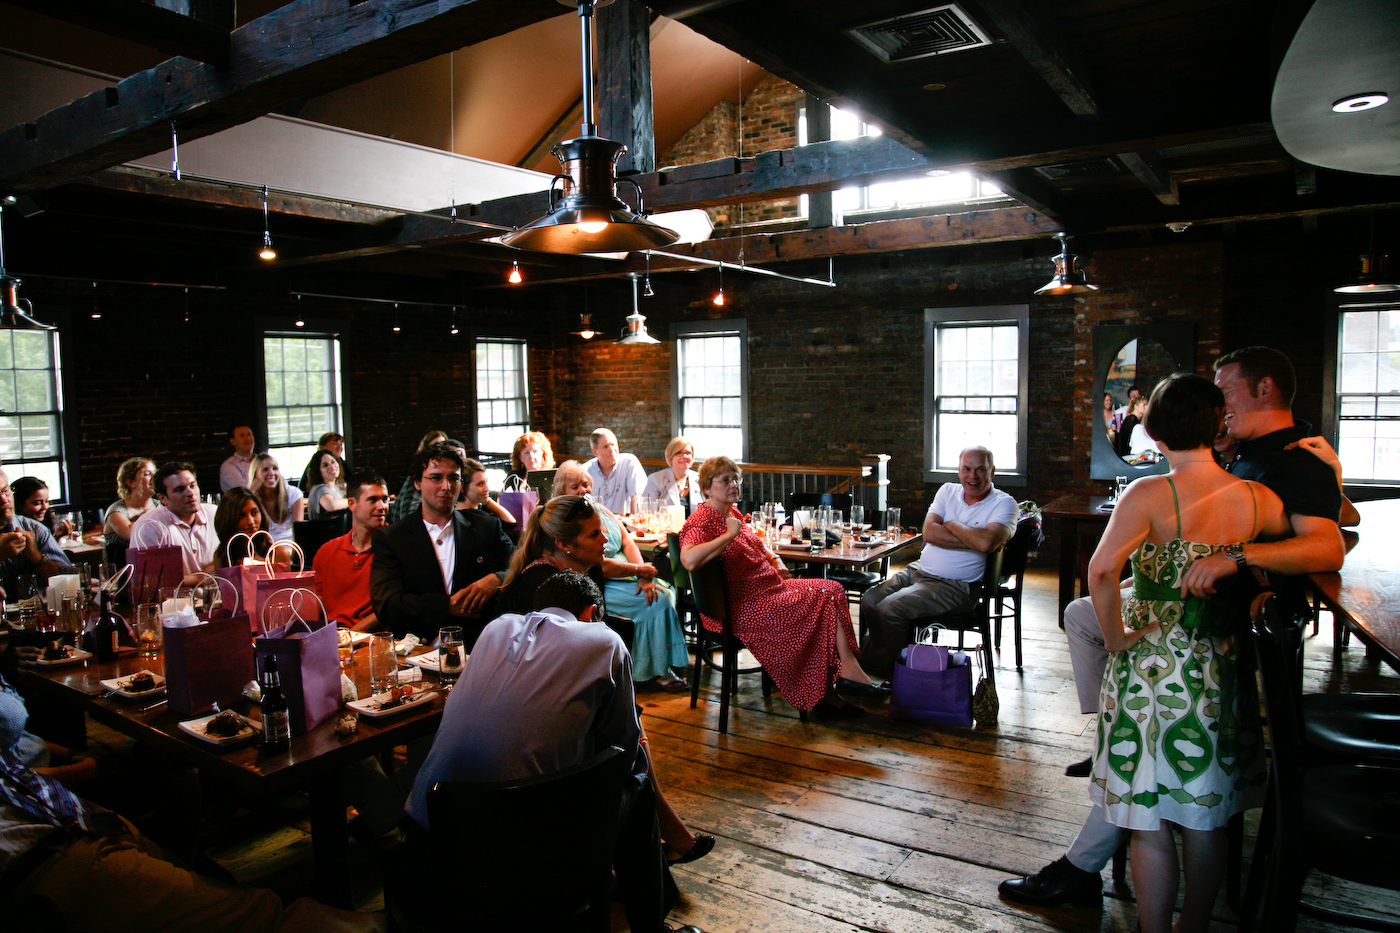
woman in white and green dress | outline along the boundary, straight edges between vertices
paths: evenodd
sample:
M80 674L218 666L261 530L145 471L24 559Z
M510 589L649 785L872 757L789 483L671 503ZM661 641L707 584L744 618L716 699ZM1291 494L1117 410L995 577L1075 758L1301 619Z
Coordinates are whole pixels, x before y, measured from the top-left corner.
M1224 417L1224 398L1217 386L1197 375L1175 374L1156 386L1143 423L1170 463L1169 474L1134 480L1118 503L1090 565L1090 594L1111 655L1104 679L1090 793L1113 824L1133 831L1131 854L1141 929L1146 933L1171 931L1179 868L1173 827L1182 833L1186 892L1177 933L1206 930L1225 861L1224 826L1236 812L1262 804L1264 772L1256 703L1243 700L1235 663L1238 646L1223 599L1183 595L1183 580L1192 564L1261 535L1286 535L1288 527L1281 502L1267 487L1233 477L1216 464L1211 446ZM1121 604L1119 572L1131 555L1134 582L1132 596Z

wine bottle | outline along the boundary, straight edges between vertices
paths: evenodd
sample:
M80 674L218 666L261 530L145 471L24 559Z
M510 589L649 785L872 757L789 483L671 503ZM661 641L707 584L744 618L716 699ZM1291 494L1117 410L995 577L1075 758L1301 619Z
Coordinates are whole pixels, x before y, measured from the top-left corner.
M264 745L269 751L284 751L289 747L291 731L290 726L289 705L280 685L280 678L275 657L269 654L264 659L261 701L263 721Z
M119 646L119 638L122 627L111 607L111 594L104 589L99 595L99 616L94 631L94 639L97 658L100 661L111 661L116 659Z

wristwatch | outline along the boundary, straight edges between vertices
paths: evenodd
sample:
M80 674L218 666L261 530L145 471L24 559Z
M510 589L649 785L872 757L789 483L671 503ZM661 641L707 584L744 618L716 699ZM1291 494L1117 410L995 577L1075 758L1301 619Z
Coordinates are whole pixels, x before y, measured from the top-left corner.
M1240 573L1245 571L1247 564L1243 548L1243 544L1230 544L1223 548L1224 554L1234 560Z

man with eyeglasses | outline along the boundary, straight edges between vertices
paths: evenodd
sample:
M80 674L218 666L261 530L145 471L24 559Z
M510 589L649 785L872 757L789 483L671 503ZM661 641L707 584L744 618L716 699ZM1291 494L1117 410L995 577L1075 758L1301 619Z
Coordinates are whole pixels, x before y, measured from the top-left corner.
M469 651L486 623L496 616L496 597L514 549L497 518L481 510L457 510L455 506L462 490L464 461L460 452L447 444L435 444L418 455L413 466L414 486L421 496L421 507L392 525L374 531L372 539L374 558L370 581L371 600L379 621L399 638L411 631L426 642L436 638L441 625L462 625L465 649Z

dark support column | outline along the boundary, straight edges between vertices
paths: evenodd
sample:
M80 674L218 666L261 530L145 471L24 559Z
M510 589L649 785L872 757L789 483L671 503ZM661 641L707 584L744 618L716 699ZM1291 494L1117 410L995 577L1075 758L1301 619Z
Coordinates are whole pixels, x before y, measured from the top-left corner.
M629 148L619 160L618 171L655 172L656 162L650 56L650 15L646 5L636 0L617 0L611 4L596 11L598 45L597 54L598 83L596 116L601 136L621 142Z
M814 95L807 93L805 105L808 143L831 140L831 119L829 106ZM808 227L813 228L833 227L834 220L832 192L808 193Z

